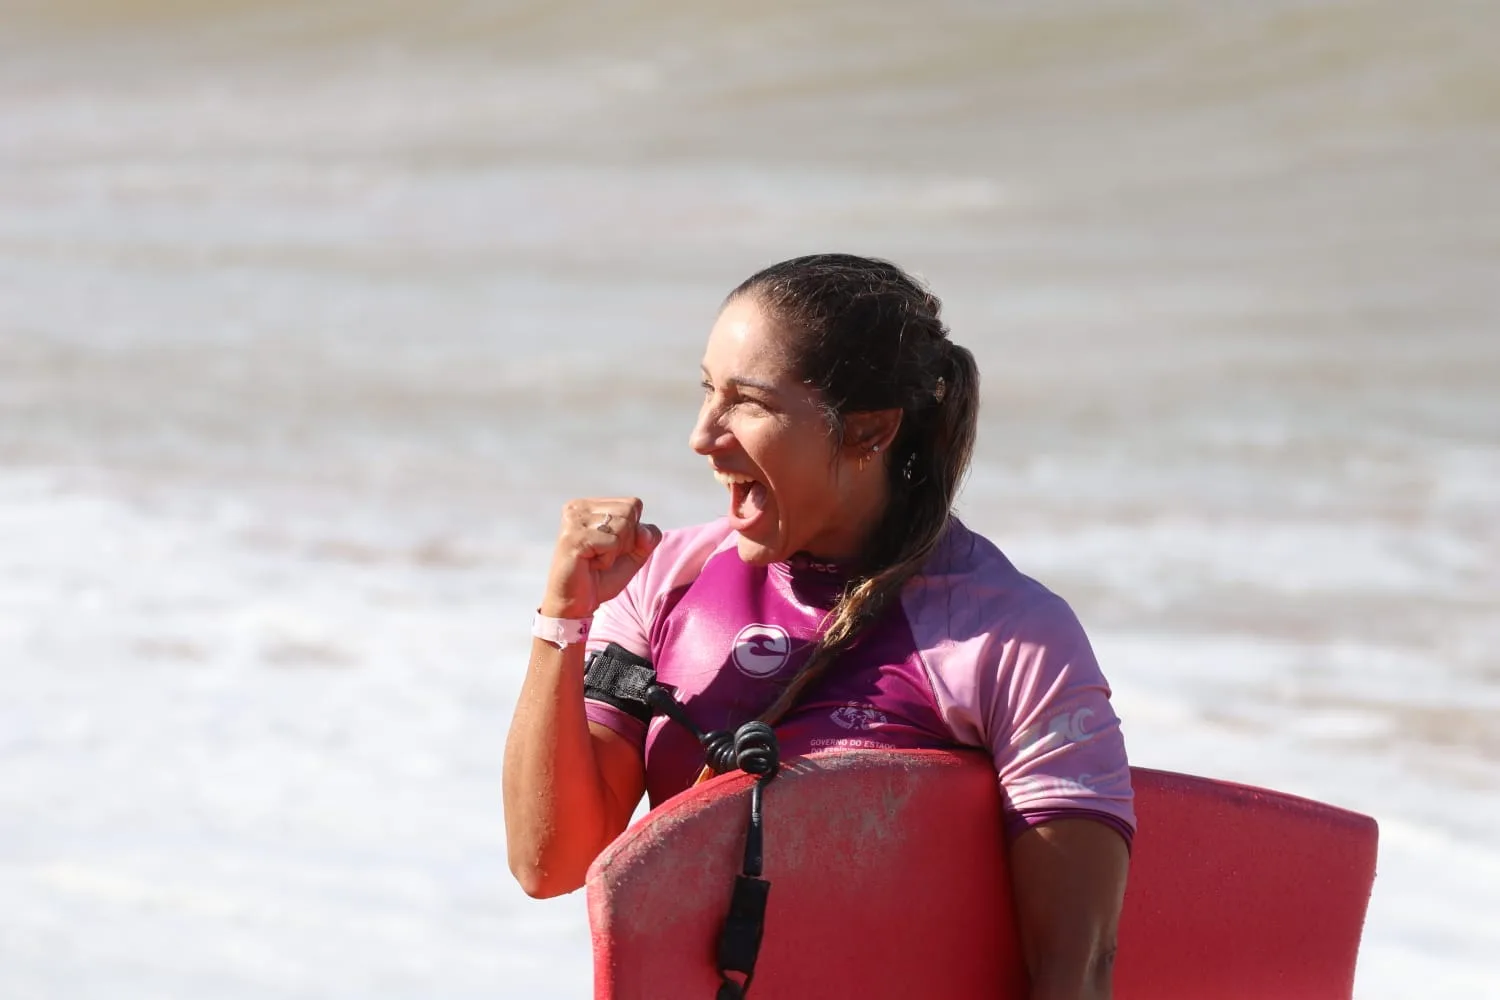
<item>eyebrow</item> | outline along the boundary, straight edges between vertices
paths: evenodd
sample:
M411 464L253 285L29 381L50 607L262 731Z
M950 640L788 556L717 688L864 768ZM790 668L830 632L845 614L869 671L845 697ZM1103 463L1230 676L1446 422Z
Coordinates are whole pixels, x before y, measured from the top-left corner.
M724 380L728 384L741 387L749 387L773 395L779 395L779 390L775 385L750 378L735 376ZM706 368L699 368L706 379L709 377Z

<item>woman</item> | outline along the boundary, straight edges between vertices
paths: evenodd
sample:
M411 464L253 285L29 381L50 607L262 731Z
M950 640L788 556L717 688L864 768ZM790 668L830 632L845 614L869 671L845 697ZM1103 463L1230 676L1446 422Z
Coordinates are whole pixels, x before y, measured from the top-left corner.
M1016 570L992 544L971 532L949 512L971 454L977 422L978 374L971 353L948 340L937 300L892 264L843 254L793 259L758 272L730 294L711 332L703 360L703 404L690 442L728 492L726 516L709 524L665 533L643 520L638 498L582 499L567 503L505 756L505 802L510 864L527 893L541 898L578 889L593 858L625 828L643 793L655 805L693 784L703 763L703 749L685 728L650 719L595 680L601 654L649 662L701 730L731 729L755 717L775 725L783 757L839 746L983 747L993 755L1005 805L1016 904L1035 997L1106 997L1135 815L1120 727L1086 636L1066 603ZM586 693L585 651L592 657Z

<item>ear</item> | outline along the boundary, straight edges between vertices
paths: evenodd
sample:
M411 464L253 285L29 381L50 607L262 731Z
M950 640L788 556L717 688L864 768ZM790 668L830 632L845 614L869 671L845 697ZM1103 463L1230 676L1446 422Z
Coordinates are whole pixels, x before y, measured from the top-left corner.
M847 414L844 419L844 449L847 455L856 459L865 458L875 453L888 451L899 430L903 413L899 408L886 410L868 411Z

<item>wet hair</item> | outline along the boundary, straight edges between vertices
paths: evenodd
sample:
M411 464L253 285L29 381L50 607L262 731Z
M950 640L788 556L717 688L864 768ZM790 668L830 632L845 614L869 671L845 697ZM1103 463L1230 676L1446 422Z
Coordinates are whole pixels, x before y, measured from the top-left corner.
M844 445L846 416L859 412L901 409L900 427L884 457L890 500L808 660L761 718L775 726L799 698L880 615L924 564L943 536L957 491L972 454L977 422L979 378L972 353L951 341L940 317L941 302L908 274L890 262L843 254L820 254L783 261L754 274L730 293L726 303L749 295L788 336L793 366L805 383L819 391L834 443Z

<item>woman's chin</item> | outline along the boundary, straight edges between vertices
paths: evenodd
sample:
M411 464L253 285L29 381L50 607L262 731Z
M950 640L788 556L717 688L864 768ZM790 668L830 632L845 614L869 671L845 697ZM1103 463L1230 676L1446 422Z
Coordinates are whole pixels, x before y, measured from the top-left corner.
M768 539L764 542L742 533L738 537L737 545L738 553L742 561L748 565L761 566L784 560L785 556L773 540Z

